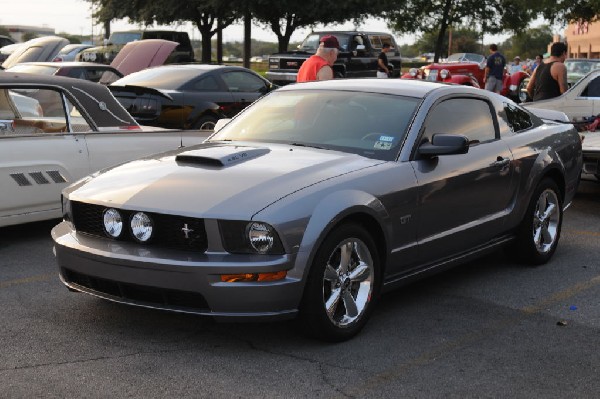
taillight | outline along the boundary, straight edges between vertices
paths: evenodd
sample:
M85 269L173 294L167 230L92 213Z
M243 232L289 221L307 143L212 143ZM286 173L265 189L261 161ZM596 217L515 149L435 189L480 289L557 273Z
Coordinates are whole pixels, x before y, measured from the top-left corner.
M141 127L137 125L129 125L125 126L119 126L118 129L121 130L128 130L126 131L133 130L141 130Z
M53 61L54 62L63 62L63 59L60 57L58 56L54 58Z

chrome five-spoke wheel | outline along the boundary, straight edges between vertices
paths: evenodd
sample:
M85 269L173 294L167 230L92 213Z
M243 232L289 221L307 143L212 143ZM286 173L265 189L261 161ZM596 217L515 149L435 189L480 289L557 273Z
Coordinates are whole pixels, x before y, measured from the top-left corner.
M339 327L344 327L352 323L363 314L372 294L374 269L372 257L365 243L353 237L340 243L331 254L326 266L323 281L323 303L326 313L333 324Z
M303 326L309 334L317 338L332 341L344 341L356 335L366 323L371 313L379 292L380 280L379 254L372 233L355 223L349 223L339 226L330 232L316 252L307 280L300 311Z
M559 202L556 192L547 188L541 194L537 202L533 220L533 228L534 242L537 249L540 253L546 253L551 250L558 236L558 231L560 219Z

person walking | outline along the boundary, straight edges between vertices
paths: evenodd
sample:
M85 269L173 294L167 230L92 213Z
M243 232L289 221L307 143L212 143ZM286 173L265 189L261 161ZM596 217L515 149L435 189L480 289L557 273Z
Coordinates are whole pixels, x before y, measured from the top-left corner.
M487 59L487 61L484 73L484 77L485 89L499 94L502 90L504 69L506 65L506 58L499 52L496 44L490 44L489 49L491 54Z
M388 43L384 43L382 46L382 50L379 55L378 58L377 74L377 78L388 78L390 75L390 71L388 67L388 61L387 54L391 49L391 45Z
M567 46L561 42L556 42L551 45L550 57L543 62L534 70L526 89L533 101L538 101L557 97L564 93L568 88L567 83L567 71L564 62L567 56Z
M297 75L297 82L301 82L327 80L335 78L332 66L337 59L339 51L339 43L337 38L331 34L321 37L319 46L317 49L316 54L308 58L301 66Z

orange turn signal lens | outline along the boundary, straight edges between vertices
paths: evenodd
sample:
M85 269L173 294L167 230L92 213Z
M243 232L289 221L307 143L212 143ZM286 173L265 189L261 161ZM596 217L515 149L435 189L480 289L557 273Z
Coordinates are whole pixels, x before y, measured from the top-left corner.
M287 275L287 271L277 271L279 272L259 273L251 273L233 274L229 274L221 275L221 282L244 282L267 281L275 281L284 279Z

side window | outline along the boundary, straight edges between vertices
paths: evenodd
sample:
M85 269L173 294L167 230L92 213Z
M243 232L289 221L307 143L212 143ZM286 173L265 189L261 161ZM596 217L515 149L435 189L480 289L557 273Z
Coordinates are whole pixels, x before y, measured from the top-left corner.
M15 88L0 90L0 130L2 134L11 134L24 135L50 133L59 133L71 131L89 131L90 127L86 121L68 101L63 101L63 96L60 92L49 89L25 89ZM65 104L69 113L69 117L65 112ZM69 129L69 120L72 124Z
M221 91L218 83L216 79L212 76L206 76L194 82L192 86L192 90L199 91L211 91L209 92Z
M258 77L246 72L233 71L224 73L221 76L228 88L232 92L260 92L266 88L264 81Z
M496 139L494 123L489 104L483 100L467 98L456 98L443 101L434 106L427 116L423 138L430 141L432 136L437 133L458 134L468 137L472 145Z
M587 87L583 90L581 96L584 97L600 97L600 77L598 77L589 82Z
M520 108L518 108L510 104L505 104L504 111L505 109L506 120L508 124L511 128L513 132L517 133L522 131L527 130L534 126L534 122L532 119L532 115ZM504 114L500 116L504 118Z

